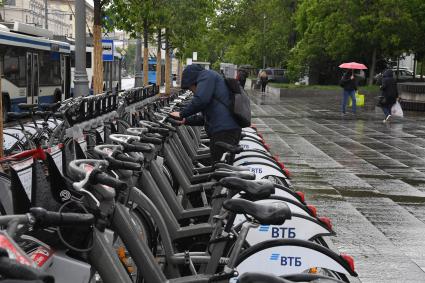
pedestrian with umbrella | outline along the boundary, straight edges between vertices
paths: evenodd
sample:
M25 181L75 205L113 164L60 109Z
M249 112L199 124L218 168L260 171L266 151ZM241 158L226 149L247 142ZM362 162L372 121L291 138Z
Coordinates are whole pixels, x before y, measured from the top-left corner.
M340 81L340 85L343 89L343 94L342 105L341 109L343 114L346 114L346 106L350 97L352 101L352 113L355 114L356 112L356 99L355 95L357 88L357 81L354 75L354 69L368 69L365 65L359 63L353 62L348 63L342 63L339 67L346 70Z

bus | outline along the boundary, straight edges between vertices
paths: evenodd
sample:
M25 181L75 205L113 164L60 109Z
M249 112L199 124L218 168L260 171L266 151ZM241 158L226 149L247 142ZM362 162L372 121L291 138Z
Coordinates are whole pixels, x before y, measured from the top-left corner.
M114 52L114 62L103 62L103 90L106 91L117 91L121 89L121 82L122 62L121 56L118 52ZM93 94L93 87L94 51L94 47L90 46L86 46L86 70L88 78L89 84L90 94ZM70 97L73 96L74 84L75 62L75 46L71 44L71 74ZM112 68L112 74L110 73ZM110 82L112 78L112 83Z
M42 103L50 103L61 100L63 94L67 92L70 81L70 75L68 67L70 58L70 45L67 43L36 36L40 29L31 26L15 22L11 28L4 25L0 25L0 70L3 75L1 79L1 85L3 101L3 113L20 111L18 104L23 103L35 104Z
M157 58L155 57L150 57L148 60L148 83L151 84L156 84L156 74L157 62ZM161 60L161 66L162 80L161 84L165 83L164 82L165 76L165 61L163 60ZM143 61L142 63L142 73L143 71Z

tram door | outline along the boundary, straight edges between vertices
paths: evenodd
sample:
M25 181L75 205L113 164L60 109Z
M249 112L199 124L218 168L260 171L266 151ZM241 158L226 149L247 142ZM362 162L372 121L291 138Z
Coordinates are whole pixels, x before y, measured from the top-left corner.
M61 54L61 69L62 89L62 100L70 98L71 78L71 67L70 56L65 54Z
M27 103L30 104L38 104L39 88L39 57L37 53L27 52L27 80L26 84Z

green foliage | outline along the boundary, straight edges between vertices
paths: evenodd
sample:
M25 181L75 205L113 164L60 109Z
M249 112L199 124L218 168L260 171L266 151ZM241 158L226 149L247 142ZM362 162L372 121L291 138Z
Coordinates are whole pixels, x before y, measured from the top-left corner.
M192 57L192 52L198 51L198 60L211 62L213 68L218 68L220 62L230 62L240 65L245 63L261 69L265 55L267 66L287 68L290 79L294 81L307 74L316 82L332 83L339 78L338 64L347 61L359 61L370 67L373 62L377 62L377 69L384 67L385 59L397 57L406 52L414 52L418 58L425 59L425 1L420 0L231 0L105 0L104 10L106 17L103 25L108 29L120 29L131 33L133 37L142 32L144 19L148 20L151 37L158 29L167 30L169 42L179 58Z
M373 58L373 50L377 51L377 58L388 58L399 56L403 53L412 49L414 38L411 32L417 30L416 25L412 11L423 5L423 1L419 0L411 1L387 0L360 0L356 1L336 0L304 0L299 2L294 18L299 39L298 43L291 52L289 63L289 70L292 78L297 78L299 74L305 72L316 63L333 61L337 64L346 61L360 61L371 66ZM416 17L424 21L424 14L418 13ZM423 6L420 10L424 11Z

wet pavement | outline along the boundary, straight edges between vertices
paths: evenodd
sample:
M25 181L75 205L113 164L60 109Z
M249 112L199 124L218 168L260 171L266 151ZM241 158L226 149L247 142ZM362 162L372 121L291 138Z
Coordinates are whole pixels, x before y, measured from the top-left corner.
M292 182L295 188L305 192L307 201L317 206L319 215L331 217L337 236L329 239L333 247L354 257L357 271L361 282L425 282L425 113L406 112L404 119L396 119L386 124L382 123L384 116L379 108L374 110L358 109L357 114L340 115L340 98L332 95L301 95L289 94L282 97L270 94L262 95L258 92L250 91L252 100L253 122L270 145L273 152L277 154L293 174Z

